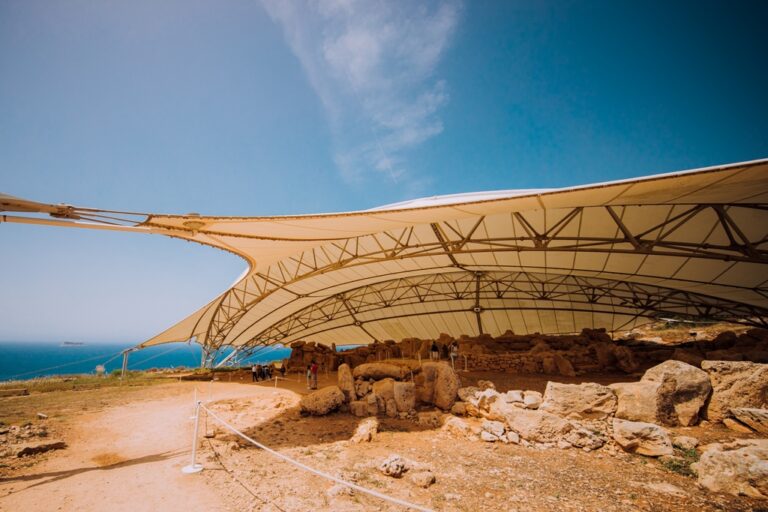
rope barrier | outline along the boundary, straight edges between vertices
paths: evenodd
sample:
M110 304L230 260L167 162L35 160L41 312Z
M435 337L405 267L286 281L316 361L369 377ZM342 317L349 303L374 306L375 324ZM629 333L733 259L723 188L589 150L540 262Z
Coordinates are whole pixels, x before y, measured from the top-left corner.
M358 491L392 503L398 504L407 508L424 512L433 512L432 510L397 498L395 498L341 479L333 475L310 467L288 456L274 450L242 433L200 402L198 402L200 408L204 409L208 414L236 435L274 456L299 468L324 478Z
M174 347L170 348L172 349L167 350L155 355L147 358L138 362L133 363L128 367L132 366L136 369L136 365L140 365L159 357L160 357L169 353L173 351L177 350L181 348L181 346L178 346Z

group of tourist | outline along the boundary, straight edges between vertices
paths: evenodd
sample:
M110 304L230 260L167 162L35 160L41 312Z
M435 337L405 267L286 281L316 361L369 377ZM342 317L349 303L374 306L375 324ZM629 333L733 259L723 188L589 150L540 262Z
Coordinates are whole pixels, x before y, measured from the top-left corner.
M256 382L262 380L271 380L275 374L276 370L274 364L265 365L255 364L251 366L252 376L252 382ZM285 368L282 364L279 370L280 374L284 377L285 373Z
M453 366L455 360L458 356L458 345L455 340L448 344L442 345L442 348L433 340L430 350L430 359L436 361L444 358L447 359L449 358Z

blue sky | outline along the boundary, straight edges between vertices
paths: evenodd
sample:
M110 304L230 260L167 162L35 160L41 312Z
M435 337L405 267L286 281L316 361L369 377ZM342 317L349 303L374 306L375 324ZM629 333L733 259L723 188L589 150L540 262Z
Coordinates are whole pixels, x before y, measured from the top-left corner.
M560 187L768 157L768 71L766 67L768 6L765 2L492 2L216 1L70 1L8 0L0 3L0 191L40 201L147 212L261 215L362 209L422 196L495 189ZM238 258L214 249L154 236L0 224L0 340L143 341L207 302L236 279L244 265Z

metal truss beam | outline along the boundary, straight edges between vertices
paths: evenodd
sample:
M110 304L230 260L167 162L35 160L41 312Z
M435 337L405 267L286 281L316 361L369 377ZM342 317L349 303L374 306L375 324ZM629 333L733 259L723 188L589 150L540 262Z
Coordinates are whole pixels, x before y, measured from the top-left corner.
M365 314L379 309L427 303L442 303L435 313L473 312L479 316L484 311L536 309L558 311L582 311L652 318L663 316L686 318L704 318L724 321L745 320L752 325L764 325L768 311L741 304L683 291L622 281L564 275L553 276L522 272L488 272L482 273L461 271L449 273L403 278L360 287L317 302L285 318L254 336L245 346L251 346L287 341L347 326L363 326L369 322L380 322L381 316L365 321ZM388 315L385 319L401 318L413 315L411 308L403 308L404 313ZM521 307L521 301L530 305ZM336 322L329 327L328 322Z
M486 217L478 216L463 231L457 222L446 221L428 224L433 236L418 238L414 226L339 240L332 240L275 263L260 271L252 273L224 294L216 306L205 337L205 344L215 348L220 347L231 331L248 311L274 292L282 290L301 298L289 285L320 275L344 269L392 261L425 258L447 258L453 268L464 268L459 258L479 254L519 253L532 252L569 253L630 254L675 258L682 262L695 259L768 264L768 232L751 239L746 233L752 232L734 220L746 217L740 213L768 212L768 204L699 204L695 205L651 205L670 208L665 220L642 230L632 230L623 219L627 210L638 206L604 206L568 208L559 220L545 230L538 230L527 212L510 212L510 219L521 229L511 230L512 236L496 237L487 236ZM722 230L729 241L716 243L685 236L687 226L702 219L705 214L716 220L710 231ZM585 215L602 214L614 222L615 236L582 236L581 224Z

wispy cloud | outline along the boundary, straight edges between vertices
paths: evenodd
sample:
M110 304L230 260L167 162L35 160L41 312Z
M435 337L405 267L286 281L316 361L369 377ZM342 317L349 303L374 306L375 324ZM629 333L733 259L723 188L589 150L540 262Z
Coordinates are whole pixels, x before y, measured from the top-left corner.
M393 181L418 181L423 178L408 173L407 153L426 140L442 132L443 126L437 112L449 101L446 83L433 75L435 69L449 43L457 22L460 6L457 1L446 2L430 7L418 2L395 2L355 0L308 0L292 2L281 0L261 0L267 12L282 28L288 44L299 60L312 86L324 105L333 130L335 161L344 177L351 181L364 180L371 171L383 173Z

